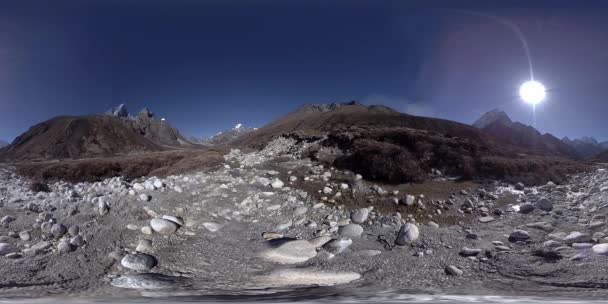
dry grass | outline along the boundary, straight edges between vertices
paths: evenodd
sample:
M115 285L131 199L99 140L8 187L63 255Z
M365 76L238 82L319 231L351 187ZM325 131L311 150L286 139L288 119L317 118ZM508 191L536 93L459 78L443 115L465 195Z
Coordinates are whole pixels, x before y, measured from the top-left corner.
M198 150L163 152L138 155L121 156L49 162L17 163L17 173L24 176L40 181L54 181L61 180L70 182L97 181L116 176L122 176L128 179L144 176L164 176L184 173L197 170L204 171L219 166L223 161L224 150L219 149Z

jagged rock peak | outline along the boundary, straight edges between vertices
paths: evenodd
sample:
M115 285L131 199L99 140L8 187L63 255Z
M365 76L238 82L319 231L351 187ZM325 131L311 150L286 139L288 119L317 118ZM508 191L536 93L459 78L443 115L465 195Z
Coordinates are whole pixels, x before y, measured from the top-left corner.
M142 109L138 115L140 117L147 118L151 118L155 116L155 114L146 107L147 108Z
M473 126L480 129L484 128L496 122L500 122L506 125L509 125L513 123L507 114L503 111L498 109L493 110L488 112L481 116L478 120L473 123Z
M112 108L105 113L107 114L118 117L125 117L123 118L129 117L129 113L125 104L121 104L117 106Z
M351 102L336 103L310 104L306 104L300 107L297 111L298 112L326 112L333 111L340 107L345 106L364 106L364 105L357 101L349 101Z

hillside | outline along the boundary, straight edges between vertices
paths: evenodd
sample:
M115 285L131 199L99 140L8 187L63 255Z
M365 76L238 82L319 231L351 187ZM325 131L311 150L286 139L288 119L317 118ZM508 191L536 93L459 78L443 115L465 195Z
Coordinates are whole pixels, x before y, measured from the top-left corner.
M130 129L118 118L105 115L93 115L91 116L59 116L33 126L27 131L18 137L9 145L0 151L0 158L7 160L42 160L89 157L119 154L128 154L164 150L164 148L156 144Z

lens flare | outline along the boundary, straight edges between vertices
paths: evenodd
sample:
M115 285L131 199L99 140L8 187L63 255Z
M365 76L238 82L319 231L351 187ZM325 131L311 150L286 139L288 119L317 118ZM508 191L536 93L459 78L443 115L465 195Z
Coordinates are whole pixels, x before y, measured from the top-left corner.
M535 105L541 102L545 99L546 95L546 90L543 84L537 81L531 80L521 85L519 92L521 98L526 102Z

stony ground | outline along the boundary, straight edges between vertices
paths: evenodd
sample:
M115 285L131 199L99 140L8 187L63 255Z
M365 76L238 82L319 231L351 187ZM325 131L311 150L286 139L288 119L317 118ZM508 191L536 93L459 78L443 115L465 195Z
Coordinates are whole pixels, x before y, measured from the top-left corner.
M304 148L287 139L277 139L260 152L244 153L236 150L227 155L224 167L218 171L157 178L153 177L130 180L115 178L95 183L68 183L38 184L18 176L9 164L0 168L0 297L30 297L64 295L87 297L173 296L264 294L296 291L309 294L444 293L454 294L540 295L600 298L608 295L608 244L606 218L608 211L608 172L603 169L571 177L569 184L528 187L524 185L458 183L434 171L432 181L420 186L407 185L389 186L370 183L357 174L324 167L298 155Z

